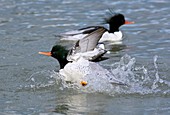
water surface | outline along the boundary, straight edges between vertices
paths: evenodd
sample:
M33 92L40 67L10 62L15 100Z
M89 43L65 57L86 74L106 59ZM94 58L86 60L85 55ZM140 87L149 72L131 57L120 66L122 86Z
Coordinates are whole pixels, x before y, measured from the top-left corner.
M122 115L126 114L133 115L149 115L153 114L170 115L170 70L169 66L170 50L170 30L169 26L170 14L170 0L123 0L115 1L107 0L103 1L99 0L88 1L80 0L18 0L0 0L0 55L0 71L1 75L0 86L0 114L5 115L11 114L12 115L58 114L105 114L109 115L116 114ZM54 43L59 43L70 46L68 43L61 43L55 35L71 30L91 25L102 25L103 20L107 13L109 7L116 12L123 13L128 21L135 21L135 24L120 27L124 34L124 40L122 44L118 45L110 45L106 46L110 49L110 54L106 54L111 58L100 63L101 65L110 70L116 75L128 82L131 86L130 88L110 89L101 84L103 87L92 85L94 89L90 91L88 88L78 89L73 86L68 86L62 82L57 74L59 67L58 62L52 58L38 55L38 51L49 51Z

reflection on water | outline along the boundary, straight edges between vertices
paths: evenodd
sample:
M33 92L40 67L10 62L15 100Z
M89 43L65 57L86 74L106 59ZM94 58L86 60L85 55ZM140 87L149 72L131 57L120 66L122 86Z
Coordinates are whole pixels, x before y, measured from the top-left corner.
M52 112L64 114L69 113L66 111L68 111L70 107L67 105L61 104L63 105L57 105L54 111Z

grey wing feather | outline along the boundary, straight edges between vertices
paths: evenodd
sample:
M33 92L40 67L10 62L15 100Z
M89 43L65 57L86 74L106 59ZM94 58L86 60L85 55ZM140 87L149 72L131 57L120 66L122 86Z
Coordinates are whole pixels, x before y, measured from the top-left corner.
M103 34L106 30L105 28L101 27L96 30L92 32L86 36L82 39L77 41L76 43L69 52L67 56L67 60L72 61L72 59L71 59L74 54L79 53L83 53L85 52L94 50L95 47L96 49L96 47L98 43L98 42L102 36Z
M103 34L106 30L106 29L102 27L89 34L82 39L78 41L79 47L80 47L80 51L81 53L94 50L94 49L97 45L98 41L99 41Z

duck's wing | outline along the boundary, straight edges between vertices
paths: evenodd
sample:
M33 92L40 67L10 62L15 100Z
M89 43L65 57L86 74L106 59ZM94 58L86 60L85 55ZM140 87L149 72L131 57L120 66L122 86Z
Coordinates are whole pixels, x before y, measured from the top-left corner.
M100 26L90 26L88 27L83 28L76 30L70 31L62 34L61 37L62 35L65 36L72 36L80 34L89 34L95 31L100 28L102 27Z
M60 37L61 39L59 40L72 40L73 41L82 39L87 35L99 29L99 28L103 28L100 26L90 26L88 27L83 28L76 30L70 31L59 35L56 37Z
M96 49L96 47L98 43L98 42L102 36L103 34L106 30L105 28L101 27L96 30L92 32L86 36L82 39L78 41L77 42L75 46L78 47L79 47L81 53L94 50L95 47Z
M107 52L105 50L100 48L99 47L98 52L95 51L94 50L97 46L98 42L102 36L103 34L106 30L105 28L101 27L99 28L93 32L87 35L82 39L77 41L75 45L73 47L69 52L67 58L67 60L77 60L80 56L80 55L77 55L81 53L81 54L81 57L82 56L88 59L88 60L92 60L97 58L97 57L101 55L101 56L105 53ZM82 54L82 53L86 53L84 54ZM105 51L101 51L103 50ZM101 53L102 52L102 55Z
M88 27L87 27L79 29L79 31L83 32L81 33L84 34L89 34L101 28L105 28L101 26L90 26Z

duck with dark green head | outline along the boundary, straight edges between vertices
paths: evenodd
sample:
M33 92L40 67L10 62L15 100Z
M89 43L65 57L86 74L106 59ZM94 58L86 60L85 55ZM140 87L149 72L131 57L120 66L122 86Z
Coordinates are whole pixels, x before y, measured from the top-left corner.
M68 61L67 58L70 51L66 50L63 46L57 45L55 45L50 52L39 52L39 54L40 54L53 57L53 58L57 59L60 65L60 67L59 74L63 76L64 76L64 80L67 82L82 84L80 85L85 86L89 83L84 79L88 76L99 76L96 78L104 77L109 79L111 84L118 84L122 85L123 83L120 81L114 78L113 77L111 73L107 70L103 68L103 67L96 63L88 60L82 57L79 58L75 61Z
M88 60L93 59L97 58L95 57L102 56L106 51L100 47L96 48L99 40L103 33L103 32L107 31L103 28L101 28L93 32L87 36L83 39L77 42L75 46L69 51L64 48L63 46L55 45L50 52L39 52L39 54L42 54L47 56L51 56L58 60L60 64L60 68L59 72L65 79L65 81L75 82L79 83L84 86L87 85L87 81L84 80L87 76L92 75L99 76L99 77L101 76L109 78L109 76L112 77L111 74L110 72L102 67L98 64ZM112 78L112 82L115 83L120 83L119 81L113 78ZM101 55L102 54L98 52L100 51L104 51L104 53ZM87 56L88 52L90 52L90 55ZM93 58L94 56L95 58Z
M66 48L64 46L58 45L53 46L53 47L50 52L39 52L39 54L44 54L42 55L50 56L58 60L60 65L61 70L68 62L76 61L81 57L82 57L88 60L93 61L94 61L101 57L107 52L104 48L104 44L97 46L98 44L99 39L100 39L102 34L106 31L104 28L101 28L93 32L82 39L77 41L75 45L73 46L71 50L66 50Z

